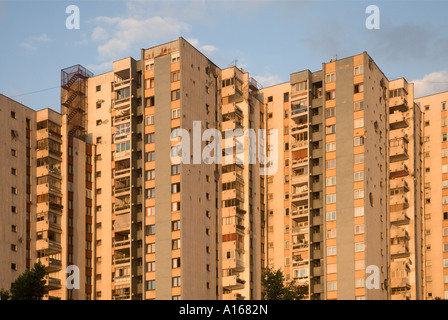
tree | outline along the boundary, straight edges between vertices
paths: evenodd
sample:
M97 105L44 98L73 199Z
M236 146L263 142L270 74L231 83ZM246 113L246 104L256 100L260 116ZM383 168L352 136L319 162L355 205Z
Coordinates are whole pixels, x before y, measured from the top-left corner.
M12 300L40 300L46 292L45 286L45 282L44 278L46 273L45 268L40 262L35 263L32 270L27 270L15 280L11 287L10 292Z
M285 283L285 278L283 273L280 269L276 270L269 268L264 268L262 276L262 288L263 286L262 299L265 300L302 300L308 293L308 285L303 285L297 284L295 280Z
M0 291L0 300L8 300L10 297L10 293L6 290L3 289L3 287Z

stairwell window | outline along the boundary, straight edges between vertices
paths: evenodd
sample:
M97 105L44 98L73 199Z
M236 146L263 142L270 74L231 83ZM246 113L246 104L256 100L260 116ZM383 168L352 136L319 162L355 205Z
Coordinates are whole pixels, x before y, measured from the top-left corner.
M178 109L174 109L173 108L172 113L171 119L175 119L180 118L180 108L176 108Z
M326 146L326 152L329 152L336 151L336 142L330 142L332 143L327 143Z
M355 94L358 93L364 92L364 87L363 83L359 83L361 84L355 84L354 87L354 92Z
M336 77L335 73L329 73L331 74L327 74L326 77L326 82L329 83L334 82Z
M354 140L354 146L357 146L364 145L364 137L355 137Z
M354 75L359 75L364 73L364 70L363 65L358 66L354 67Z

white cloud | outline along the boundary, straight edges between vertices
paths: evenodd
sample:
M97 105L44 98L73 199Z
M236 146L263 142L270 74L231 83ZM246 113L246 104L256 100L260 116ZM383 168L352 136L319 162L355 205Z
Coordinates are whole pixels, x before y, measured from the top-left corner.
M448 91L448 70L438 72L434 72L426 75L421 79L413 80L414 86L414 97L420 97L433 94L439 92Z
M253 78L258 82L264 87L267 87L275 85L282 83L281 79L276 75L267 75L263 76L259 75L261 76L254 76Z
M43 33L43 34L35 36L29 36L27 40L20 43L19 45L23 48L28 52L32 52L36 51L39 44L52 42L52 39L49 38L47 34Z
M146 48L161 42L173 40L181 35L181 33L189 30L189 25L174 18L156 16L148 18L142 18L130 17L126 18L101 16L96 18L95 21L98 25L92 32L92 40L99 42L97 49L98 53L98 60L103 61L113 60L134 54L144 47Z

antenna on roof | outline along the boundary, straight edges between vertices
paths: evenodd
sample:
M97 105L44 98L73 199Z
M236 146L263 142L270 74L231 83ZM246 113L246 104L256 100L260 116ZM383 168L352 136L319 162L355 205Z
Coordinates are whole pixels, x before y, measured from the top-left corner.
M230 66L237 67L238 60L235 56L235 59L228 65Z

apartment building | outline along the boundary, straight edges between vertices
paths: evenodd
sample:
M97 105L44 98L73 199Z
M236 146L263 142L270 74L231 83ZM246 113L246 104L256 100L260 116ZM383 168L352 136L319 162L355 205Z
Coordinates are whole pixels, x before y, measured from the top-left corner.
M447 114L448 92L444 92L414 99L423 112L423 131L424 149L423 153L424 171L424 183L422 192L424 193L424 212L423 223L425 263L423 267L424 273L423 286L425 290L422 294L424 299L433 299L437 298L448 299L448 210L448 187L447 132Z
M282 160L284 164L284 170L269 178L268 185L267 257L269 266L284 269L287 279L293 279L309 286L309 299L388 299L388 186L389 182L388 171L388 80L366 52L360 55L322 64L322 70L313 73L308 70L291 74L290 82L262 90L268 109L268 128L274 126L282 130L278 144L283 147ZM371 270L378 275L374 289L367 289L366 283ZM283 190L283 196L269 192L269 190Z
M2 208L2 251L8 258L2 261L2 276L0 287L8 290L16 278L24 271L31 268L39 260L48 270L45 279L48 292L44 299L88 299L90 291L89 286L91 272L89 268L92 247L89 243L89 217L92 213L88 208L91 197L87 180L89 154L91 147L66 134L66 117L50 109L34 111L2 95L0 99L4 131L1 136L11 140L4 155L2 169L8 183L2 186L4 194L8 194ZM66 277L72 274L71 265L76 265L76 278L72 284L78 290L68 290L65 285Z

